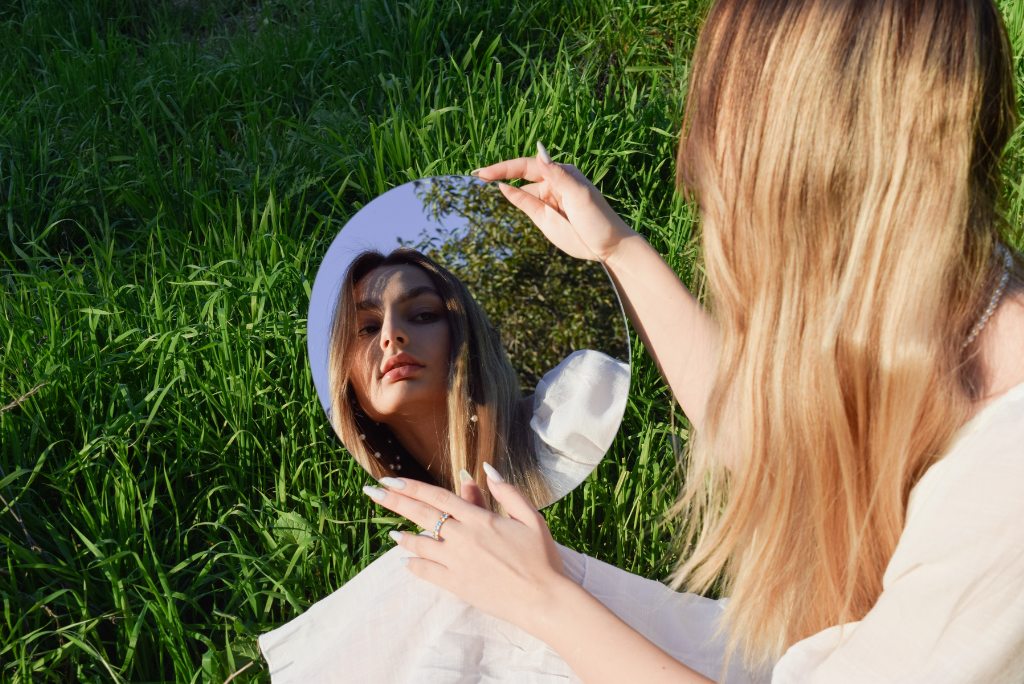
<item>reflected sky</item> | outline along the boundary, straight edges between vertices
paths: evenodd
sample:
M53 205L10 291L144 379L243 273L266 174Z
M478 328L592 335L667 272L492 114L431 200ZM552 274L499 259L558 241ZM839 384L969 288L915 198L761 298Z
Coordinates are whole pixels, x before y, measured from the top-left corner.
M342 279L349 265L363 251L374 249L386 254L404 244L413 245L421 243L424 235L436 235L439 230L446 233L464 230L469 223L466 218L453 213L439 220L428 216L420 196L430 178L404 184L377 197L362 208L343 228L328 250L318 271L313 286L307 323L308 335L308 350L314 383L323 408L329 413L328 361L331 323ZM467 182L485 184L473 177L466 177Z

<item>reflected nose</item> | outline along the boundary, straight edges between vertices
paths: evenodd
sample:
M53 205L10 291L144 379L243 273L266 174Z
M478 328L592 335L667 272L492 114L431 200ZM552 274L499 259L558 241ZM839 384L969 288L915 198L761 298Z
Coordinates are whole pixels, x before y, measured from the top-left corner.
M408 336L400 318L396 316L391 312L386 312L382 325L379 338L381 349L387 351L392 345L396 344L401 347L408 343Z

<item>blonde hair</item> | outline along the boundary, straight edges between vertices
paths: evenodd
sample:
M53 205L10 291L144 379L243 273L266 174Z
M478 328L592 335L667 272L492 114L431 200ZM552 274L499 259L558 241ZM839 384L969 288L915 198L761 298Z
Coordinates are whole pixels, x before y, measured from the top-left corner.
M447 482L439 483L458 493L462 490L458 472L465 468L484 489L490 509L498 509L485 487L484 462L492 464L538 508L548 503L548 489L540 473L529 423L529 402L524 402L516 373L503 348L499 334L462 282L446 269L416 250L400 247L386 256L376 251L364 251L351 263L342 284L332 326L329 354L329 373L332 426L350 453L375 479L387 476L406 476L430 480L425 470L419 467L386 425L374 422L361 411L350 381L357 333L355 287L371 271L385 266L412 265L424 270L443 300L450 329L445 468Z
M862 619L882 592L882 577L903 530L909 492L929 466L941 457L982 391L975 347L961 345L986 304L1003 267L992 259L1005 223L996 209L1001 187L998 163L1016 120L1009 40L991 0L719 0L711 10L697 44L678 163L680 182L700 200L707 275L713 311L721 327L720 355L705 421L691 444L686 486L674 513L686 517L683 556L673 584L704 592L721 576L730 601L724 615L731 653L741 651L748 667L766 666L794 643L828 627Z

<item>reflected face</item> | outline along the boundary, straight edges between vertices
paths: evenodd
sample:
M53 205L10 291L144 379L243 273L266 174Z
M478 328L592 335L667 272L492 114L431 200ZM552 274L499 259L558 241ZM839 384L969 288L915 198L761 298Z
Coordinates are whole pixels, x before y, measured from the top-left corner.
M450 330L444 302L427 273L413 264L377 268L362 278L355 288L357 341L350 378L360 405L370 419L387 424L396 418L429 415L446 408Z

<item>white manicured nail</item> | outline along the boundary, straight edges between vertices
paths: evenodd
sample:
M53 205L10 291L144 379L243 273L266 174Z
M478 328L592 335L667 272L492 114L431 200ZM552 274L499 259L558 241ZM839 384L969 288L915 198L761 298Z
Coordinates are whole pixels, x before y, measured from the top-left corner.
M467 482L475 482L473 478L467 470L463 469L459 473L460 480L464 483Z
M502 483L505 481L503 479L496 469L488 463L484 462L483 467L488 478L494 482L498 483Z
M479 177L479 172L482 170L478 168L471 171L469 175L476 177Z
M388 532L388 533L391 538L396 544L400 544L404 534L403 532L393 530Z
M390 477L384 477L379 480L379 483L385 486L393 489L400 490L404 489L406 486L405 482L399 479L394 478Z
M553 161L545 147L538 139L537 144L537 156L540 161L545 164L549 165L553 163Z
M365 494L375 501L379 502L385 499L387 492L384 490L375 487L365 486L361 489Z

